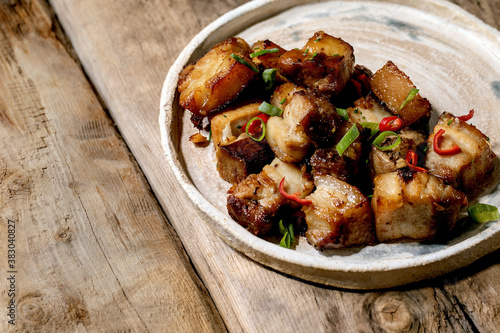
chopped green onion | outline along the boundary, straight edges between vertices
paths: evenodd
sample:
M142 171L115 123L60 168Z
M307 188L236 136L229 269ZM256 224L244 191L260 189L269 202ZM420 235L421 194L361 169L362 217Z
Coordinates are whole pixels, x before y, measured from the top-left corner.
M282 114L283 110L270 104L266 102L261 102L263 103L259 106L258 110L269 115L270 116L279 116Z
M212 128L210 127L209 133L208 142L211 142L212 136Z
M283 236L280 242L280 246L287 248L290 248L291 243L295 242L294 232L293 228L293 224L291 222L286 228L283 224L282 220L280 220L279 225L279 230L282 235L283 233Z
M371 131L370 137L374 136L379 130L379 123L373 122L361 122L360 125L364 128L369 128Z
M348 121L349 119L349 114L347 110L346 109L336 108L337 113L341 116L343 120Z
M303 54L303 55L307 55L307 54L309 50L310 49L306 49Z
M412 101L415 96L416 96L420 89L412 88L408 94L402 105L400 106L399 110L400 110L410 102Z
M317 42L321 40L323 38L318 38L313 41L316 42Z
M252 58L257 57L261 55L273 53L275 53L279 52L279 48L273 48L269 49L265 49L255 52L251 53L250 56Z
M497 207L492 205L484 204L480 203L468 208L467 211L469 215L473 220L477 222L482 223L493 221L500 219L500 215Z
M274 68L270 68L265 70L264 70L262 74L262 77L265 84L265 89L268 90L272 88L274 84L275 78L277 71L278 70Z
M265 130L266 128L264 120L259 117L255 117L249 120L245 128L245 132L249 137L255 141L261 141L265 136ZM249 132L249 128L251 123L252 123L257 120L260 121L262 126L262 133L260 137L258 138L253 137Z
M401 142L401 138L397 133L390 131L385 131L381 133L380 133L375 140L373 140L372 144L377 148L380 150L390 150L398 146ZM387 136L388 137L389 136L397 136L397 137L396 141L392 144L388 146L381 146L381 145Z
M308 59L312 60L319 54L316 52L312 55L312 57Z
M342 156L342 155L347 148L357 139L360 134L356 124L353 124L353 125L349 131L347 132L336 146L336 148L340 156Z
M280 105L285 103L287 99L288 98L283 98L279 103Z
M258 69L249 63L248 62L237 55L233 53L229 56L237 61L242 64L246 66L256 73L260 72L259 71L259 69Z

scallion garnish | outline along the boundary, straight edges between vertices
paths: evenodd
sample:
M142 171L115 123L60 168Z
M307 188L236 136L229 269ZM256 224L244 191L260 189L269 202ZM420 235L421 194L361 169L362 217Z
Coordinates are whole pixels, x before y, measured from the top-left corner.
M265 49L255 52L251 53L250 56L252 58L260 56L266 54L276 53L279 52L279 48L272 48L270 49Z
M347 110L345 109L340 108L336 108L337 113L341 116L343 120L348 121L349 119L349 114Z
M258 110L270 116L279 116L282 114L283 110L266 102L261 102L263 103L259 106Z
M410 102L412 101L415 96L416 96L420 89L412 88L408 94L406 98L402 104L399 108L400 111L403 107L404 107Z
M247 124L245 128L245 132L249 137L255 141L261 141L265 136L265 132L266 128L264 120L258 117L255 117L248 121ZM261 123L262 129L261 136L258 138L253 137L249 131L250 124L251 124L255 121L260 121Z
M278 103L281 105L285 103L287 99L288 98L284 98Z
M485 204L480 203L468 208L467 211L469 215L473 220L477 222L482 223L493 221L500 219L500 215L496 206Z
M347 148L357 139L360 134L356 124L353 124L353 125L348 132L347 132L336 146L336 148L340 156L342 156L342 155Z
M370 137L374 136L379 130L379 123L373 122L361 122L360 125L364 128L369 128L371 131Z
M312 60L319 54L316 52L312 55L312 57L308 59Z
M279 230L282 235L283 233L283 236L280 242L280 246L287 248L290 248L291 244L291 243L295 242L294 232L293 228L293 224L291 222L286 228L283 224L282 220L280 220L279 225Z
M242 58L237 55L233 53L229 56L237 61L242 64L246 66L256 73L260 72L259 71L259 69L255 67Z
M270 68L265 70L262 72L262 77L265 84L265 89L268 90L272 88L274 84L275 78L277 71L278 70L274 68Z
M310 49L306 49L303 54L303 55L307 55L307 54L309 50Z
M384 131L378 135L372 143L374 146L380 150L390 150L398 146L401 142L401 138L397 133L390 131ZM394 143L388 146L381 146L381 145L387 136L395 136L397 137Z

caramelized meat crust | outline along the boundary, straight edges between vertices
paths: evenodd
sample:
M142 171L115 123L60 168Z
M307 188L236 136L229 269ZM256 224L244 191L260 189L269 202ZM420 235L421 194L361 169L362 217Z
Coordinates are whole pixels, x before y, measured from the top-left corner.
M302 49L297 49L291 50L285 53L279 58L278 67L280 74L289 79L297 85L303 85L309 88L317 90L328 98L341 92L346 86L354 71L354 52L352 46L341 39L329 35L320 30L313 35Z
M416 87L408 76L395 65L392 61L388 61L385 65L374 73L370 78L370 82L373 93L383 102L392 113L399 116L403 121L406 126L418 127L426 124L430 118L432 108L429 101L425 98L421 97L417 92L413 99L404 106L403 105L408 95L412 89L416 89Z
M189 110L197 117L202 118L219 110L237 97L243 90L254 78L257 74L252 69L233 58L233 54L241 58L249 64L253 64L249 56L251 50L249 46L243 39L232 37L216 45L206 54L194 64L189 65L184 68L180 75L178 85L178 90L180 94L179 102L182 107Z

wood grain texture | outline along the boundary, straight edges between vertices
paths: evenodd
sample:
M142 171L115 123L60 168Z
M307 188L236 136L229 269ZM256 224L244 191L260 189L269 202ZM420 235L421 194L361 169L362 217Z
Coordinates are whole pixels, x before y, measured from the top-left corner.
M291 331L340 332L383 331L392 332L409 331L471 332L478 326L486 330L495 328L498 320L494 314L486 318L470 315L476 306L495 314L498 306L494 293L477 292L464 287L469 281L454 278L452 274L433 281L388 291L358 293L309 284L273 271L254 262L230 248L214 235L203 223L202 219L186 201L184 194L176 188L173 176L169 174L162 156L159 140L157 120L158 97L165 74L179 52L199 30L221 14L235 7L239 2L212 1L209 7L202 1L177 2L143 1L104 2L95 0L86 2L53 0L52 3L87 73L103 98L120 130L151 184L170 221L174 226L197 270L213 298L229 330L233 332L270 332ZM482 10L479 4L463 1L462 5L477 15L485 15L492 23L496 16L489 13L499 9ZM491 274L499 274L498 262L491 257L486 265ZM486 273L480 267L476 272L468 270L466 274L479 282ZM481 6L490 6L484 1Z
M22 309L20 315L27 330L60 328L64 330L164 331L174 325L175 331L198 332L227 330L234 332L447 332L496 331L498 326L498 252L467 268L431 281L389 290L370 292L345 291L304 282L264 267L229 247L208 228L177 185L163 158L157 121L160 91L166 72L184 46L208 23L245 1L175 1L141 0L106 1L50 0L90 81L102 98L139 165L138 169L78 68L55 38L47 10L35 0L20 13L12 12L13 1L0 2L3 17L9 17L9 24L1 23L0 56L0 89L9 93L0 97L2 148L0 160L2 219L11 218L31 226L19 230L20 263L24 260ZM458 4L491 24L496 24L500 9L486 1L456 0ZM161 213L139 171L144 173L207 289L203 289L186 263L182 249ZM220 320L206 292L210 294L224 322ZM6 229L2 223L0 237L5 237ZM18 21L32 22L26 27Z
M6 281L7 263L7 220L15 221L16 262L15 266L17 317L14 325L9 325L3 314L0 324L0 331L34 332L39 331L55 332L94 331L134 332L157 331L170 327L174 331L220 332L226 328L207 292L194 272L176 234L168 224L147 183L109 116L103 109L80 67L70 56L59 41L53 20L45 3L38 1L22 1L13 3L0 2L0 215L1 262L2 281ZM2 287L2 310L10 298ZM171 297L178 294L184 295L179 300Z

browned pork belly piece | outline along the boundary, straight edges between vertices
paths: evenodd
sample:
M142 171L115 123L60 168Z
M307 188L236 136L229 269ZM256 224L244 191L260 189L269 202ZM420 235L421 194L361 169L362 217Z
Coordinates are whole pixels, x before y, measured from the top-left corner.
M458 214L461 208L467 205L467 199L465 194L450 185L446 185L441 179L427 173L421 172L414 173L410 171L406 172L400 170L393 172L381 174L374 178L374 192L371 204L375 216L376 234L380 242L422 241L443 239L452 230L456 222Z
M298 85L303 85L309 88L317 90L328 98L343 91L354 72L354 55L352 46L341 39L329 35L322 31L318 31L307 42L302 49L297 49L291 50L285 53L279 58L278 67L279 72L288 79Z
M211 118L210 122L212 137L212 141L216 150L217 150L222 141L228 139L234 140L245 132L245 127L248 121L261 113L258 109L262 102L261 100L257 102L249 102L236 105L230 108L225 109L223 112L219 113Z
M280 46L273 42L269 40L258 41L252 45L252 53L257 53L261 52L265 50L277 50L277 52L267 53L263 53L263 54L252 57L252 60L256 65L261 66L266 69L269 68L277 68L277 64L281 55L288 51Z
M301 90L305 90L305 88L294 84L289 82L280 85L276 88L271 96L270 104L271 104L281 109L283 109L288 105L290 100L291 100L294 92Z
M357 188L331 175L314 175L314 183L316 187L313 193L305 198L311 200L312 204L302 207L302 211L305 215L307 226L306 237L309 243L313 245L317 250L322 250L330 248L340 248L358 245L367 245L375 242L374 220L369 201Z
M232 37L216 45L207 53L195 63L187 66L183 70L180 75L178 85L178 90L180 94L179 102L182 107L191 111L196 118L202 118L211 114L219 110L230 102L234 100L254 78L258 74L246 65L241 63L232 57L233 54L250 64L253 64L249 56L251 50L249 46L243 39Z
M290 194L300 193L299 197L303 198L313 190L314 185L310 177L295 165L282 162L277 158L270 164L265 166L259 174L252 174L239 183L232 186L228 192L227 205L228 212L231 217L254 235L264 235L273 229L283 214L284 210L297 209L297 204L291 202L280 194L279 189L279 184L285 176L284 190Z
M398 132L401 139L401 143L395 147L389 150L381 150L372 145L369 157L371 173L373 177L379 174L395 171L400 168L406 167L407 165L405 158L409 150L416 152L418 145L424 143L426 138L420 133L405 127ZM396 136L388 136L383 144L388 146L396 140Z
M385 65L373 74L370 78L371 88L373 92L387 107L392 113L399 116L403 121L406 126L418 127L426 125L430 117L432 108L429 101L418 93L404 107L403 105L409 94L412 89L416 89L416 87L408 76L395 65L392 61L388 61Z
M314 92L303 90L299 90L294 92L290 100L283 110L282 117L270 117L267 123L266 130L266 138L277 157L286 162L300 162L310 153L312 146L327 146L333 142L336 127L341 122L341 118L337 113L335 107L328 102L325 98Z
M336 127L334 143L333 147L323 148L319 148L315 150L309 161L312 169L311 173L314 175L317 174L327 174L334 175L341 180L352 183L359 173L362 168L361 163L366 156L364 146L366 132L363 132L361 125L356 125L361 134L347 147L341 156L338 152L335 146L350 129L353 125L351 122L343 121Z
M481 187L485 182L494 169L494 159L496 155L493 152L488 141L488 137L475 127L456 117L449 113L443 113L428 139L428 147L425 165L429 172L439 177L463 191L471 197L479 194ZM455 144L462 150L458 153L450 155L442 155L436 152L433 148L433 144L436 133L441 129L445 131L438 142L438 148L447 150Z
M379 123L382 119L394 115L381 105L379 101L370 94L360 98L354 102L354 106L347 108L349 116L349 121L359 123L366 122L375 122Z
M259 141L255 141L246 134L242 134L236 139L223 141L217 150L216 154L217 166L217 170L221 178L232 184L235 184L241 181L251 174L259 173L265 165L269 164L273 160L275 156L265 139Z

